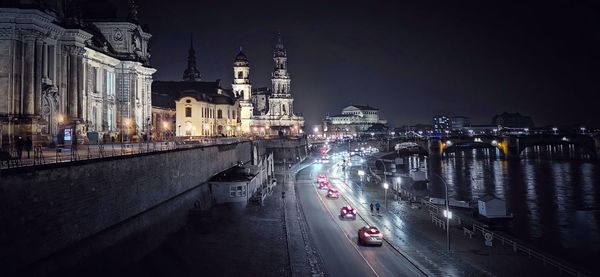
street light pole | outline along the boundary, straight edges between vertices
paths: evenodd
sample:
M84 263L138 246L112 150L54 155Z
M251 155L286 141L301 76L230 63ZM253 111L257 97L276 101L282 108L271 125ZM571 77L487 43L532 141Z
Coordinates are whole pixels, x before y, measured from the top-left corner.
M389 187L388 183L386 182L383 184L385 192L384 197L384 204L387 212L388 207L387 206L387 191Z
M451 214L449 208L448 190L448 186L444 179L438 174L433 172L429 172L433 175L437 177L441 180L445 187L445 203L446 209L445 213L446 221L446 229L447 247L447 251L450 252L450 244L449 225L449 220L451 216Z

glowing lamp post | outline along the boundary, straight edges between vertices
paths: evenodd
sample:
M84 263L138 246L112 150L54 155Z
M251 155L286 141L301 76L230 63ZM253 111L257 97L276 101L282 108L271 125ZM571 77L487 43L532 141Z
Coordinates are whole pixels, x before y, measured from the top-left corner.
M168 131L169 124L167 123L169 122L163 122L163 140L166 140L167 135Z
M450 244L449 225L449 221L452 217L452 213L449 209L448 188L448 186L444 179L439 175L437 173L431 172L432 175L437 177L441 180L445 187L445 202L446 208L443 212L443 215L446 219L446 229L447 247L447 251L450 252Z
M383 186L385 192L384 195L384 204L387 212L387 191L389 187L389 185L386 181L385 183L384 181Z
M131 126L131 120L129 119L125 119L125 123L124 121L126 128L126 139L124 140L129 141L130 137L129 130Z

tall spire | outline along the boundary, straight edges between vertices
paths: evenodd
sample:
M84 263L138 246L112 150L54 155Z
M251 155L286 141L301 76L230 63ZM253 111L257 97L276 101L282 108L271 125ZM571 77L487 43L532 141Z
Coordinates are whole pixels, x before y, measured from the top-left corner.
M184 81L199 81L201 80L201 76L197 68L196 63L195 51L193 45L193 34L190 34L190 47L188 51L187 67L184 72L183 77Z

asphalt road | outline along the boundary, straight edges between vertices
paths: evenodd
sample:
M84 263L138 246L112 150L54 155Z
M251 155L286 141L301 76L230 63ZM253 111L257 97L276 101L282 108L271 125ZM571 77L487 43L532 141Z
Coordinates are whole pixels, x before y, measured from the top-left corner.
M423 274L404 257L397 252L391 245L384 243L382 247L372 246L361 246L357 244L357 232L360 227L368 225L360 216L355 220L342 220L338 217L341 206L349 205L348 198L344 197L337 199L329 199L325 197L326 190L318 190L315 185L316 176L323 173L328 175L333 173L331 165L313 164L299 171L295 182L297 197L301 205L307 221L311 237L322 260L325 273L329 276L423 276ZM358 199L350 199L351 204Z

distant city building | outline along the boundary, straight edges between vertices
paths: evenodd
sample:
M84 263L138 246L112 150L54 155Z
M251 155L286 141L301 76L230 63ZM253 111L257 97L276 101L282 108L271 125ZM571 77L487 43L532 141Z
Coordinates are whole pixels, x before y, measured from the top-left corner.
M390 131L390 128L384 124L380 123L375 123L377 124L374 124L366 130L364 135L369 136L373 136L371 137L378 136L385 136L389 135Z
M438 134L443 134L452 129L451 120L448 116L442 115L437 115L433 117L433 124L434 132Z
M495 115L492 119L492 124L493 124L502 128L530 128L534 127L533 119L529 116L522 115L519 113L509 113L505 112L501 114Z
M222 88L219 80L212 82L201 81L201 76L196 63L195 53L192 41L188 53L187 66L183 74L183 81L155 81L153 85L153 95L156 99L153 109L153 120L155 135L164 135L159 127L163 127L177 136L213 136L252 135L271 135L279 133L286 135L296 135L301 133L304 122L304 117L294 114L293 101L290 86L291 79L287 71L287 56L280 37L274 51L275 68L271 78L272 87L253 89L250 80L250 65L247 57L241 50L234 59L233 68L234 77L230 90ZM170 129L164 122L174 122L171 118L175 114L175 122Z
M451 119L451 129L454 131L462 131L466 128L470 126L471 124L469 117L463 116L453 116Z
M466 128L467 132L464 134L471 135L497 135L498 133L498 127L495 125L471 125L470 127Z
M342 113L334 116L328 116L324 119L323 128L324 133L328 136L352 136L364 134L369 128L375 124L387 124L387 120L379 118L379 109L368 106L356 105L350 105L342 110Z
M156 138L168 138L172 136L235 136L240 134L240 104L237 97L230 91L222 88L219 80L211 82L201 81L199 72L196 66L195 53L192 42L188 54L188 63L183 75L183 81L154 81L152 85L152 95L153 133Z
M427 124L417 124L415 125L405 125L395 129L396 135L400 136L413 137L424 137L431 135L433 132L433 125Z
M131 4L128 19L119 19L116 15L116 7L105 2L100 10L94 1L81 2L77 5L68 1L36 1L16 0L7 2L4 8L0 8L0 95L0 140L3 145L11 144L16 136L31 136L35 144L68 143L75 139L82 142L88 137L114 139L126 133L133 135L147 133L150 129L152 76L156 70L150 66L150 53L148 45L151 35L139 25L137 17L137 5Z

